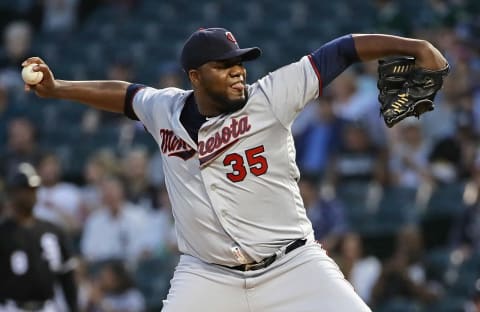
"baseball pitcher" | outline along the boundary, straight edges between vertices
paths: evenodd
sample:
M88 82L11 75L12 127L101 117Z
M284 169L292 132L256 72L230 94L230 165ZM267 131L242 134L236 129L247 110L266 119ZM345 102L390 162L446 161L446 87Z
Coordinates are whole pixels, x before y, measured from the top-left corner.
M38 57L28 58L23 65L38 64L32 70L43 72L43 79L38 85L26 85L26 89L35 91L38 96L74 100L101 109L125 114L129 118L141 121L157 143L162 153L167 187L173 209L181 258L171 282L170 292L164 302L163 311L231 311L236 312L259 311L265 312L292 311L370 311L320 245L314 242L312 226L306 215L297 184L300 177L295 161L295 151L290 126L305 104L322 95L322 89L354 62L374 60L389 56L402 55L414 57L416 67L432 72L444 69L448 65L441 53L427 41L379 34L359 34L343 36L325 44L315 51L269 74L250 85L246 84L246 70L242 62L254 60L262 54L259 48L240 48L233 34L222 27L197 30L186 40L181 55L181 64L191 83L192 91L174 88L156 89L142 85L119 81L67 81L55 79L47 64Z

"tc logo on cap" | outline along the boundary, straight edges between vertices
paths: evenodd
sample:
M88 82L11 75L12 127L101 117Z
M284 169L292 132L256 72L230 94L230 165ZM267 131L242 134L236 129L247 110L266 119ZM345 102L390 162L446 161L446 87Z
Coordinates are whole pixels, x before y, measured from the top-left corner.
M225 34L228 40L234 43L238 46L238 44L235 38L231 32L225 32Z

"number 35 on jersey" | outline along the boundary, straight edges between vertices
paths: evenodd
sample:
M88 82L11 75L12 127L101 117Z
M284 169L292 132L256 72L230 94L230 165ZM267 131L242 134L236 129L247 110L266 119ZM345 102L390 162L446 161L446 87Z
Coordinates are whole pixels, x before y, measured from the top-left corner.
M232 171L226 174L227 178L233 182L240 182L244 180L247 175L247 171L256 176L260 176L266 173L268 169L268 163L266 158L262 154L265 152L263 144L259 146L245 150L244 155L237 153L232 153L226 155L223 161L224 166L231 166Z

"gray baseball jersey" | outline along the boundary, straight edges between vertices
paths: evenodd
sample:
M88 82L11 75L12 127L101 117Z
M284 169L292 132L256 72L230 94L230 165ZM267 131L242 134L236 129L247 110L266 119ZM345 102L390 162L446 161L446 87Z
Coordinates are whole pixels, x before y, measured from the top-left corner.
M208 119L201 127L198 134L198 143L193 141L180 121L180 114L187 98L193 92L175 88L157 89L146 87L139 89L133 98L133 110L159 145L162 153L166 184L173 209L180 251L209 263L232 266L253 261L258 261L270 256L283 246L296 239L312 236L313 230L304 208L297 184L299 171L295 163L295 149L290 127L295 117L306 103L319 96L320 80L311 56L305 56L298 61L281 68L248 86L248 101L241 110Z

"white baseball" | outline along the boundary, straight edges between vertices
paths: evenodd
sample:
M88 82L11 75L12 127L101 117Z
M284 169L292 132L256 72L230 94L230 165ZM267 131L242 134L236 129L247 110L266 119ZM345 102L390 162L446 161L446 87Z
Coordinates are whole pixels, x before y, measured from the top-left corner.
M39 71L33 71L33 67L39 64L29 64L22 69L22 77L25 83L31 85L35 85L41 82L43 78L43 73Z

